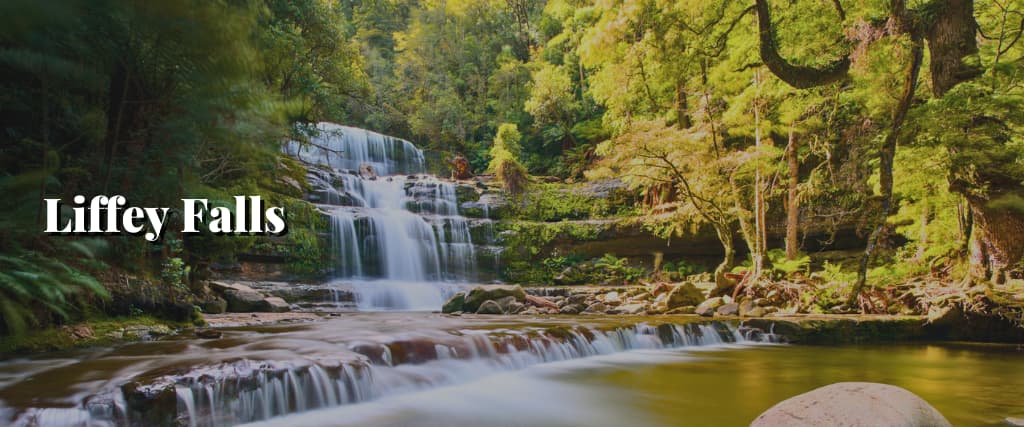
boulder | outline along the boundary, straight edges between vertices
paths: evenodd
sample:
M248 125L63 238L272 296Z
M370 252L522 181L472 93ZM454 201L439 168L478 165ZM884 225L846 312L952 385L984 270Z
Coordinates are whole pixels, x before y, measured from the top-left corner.
M946 427L951 425L937 410L925 401L908 390L887 384L856 382L846 382L828 385L788 399L772 407L760 415L751 423L751 427L771 427L784 426L788 427L835 426L863 427L876 426L907 427Z
M226 300L222 298L218 297L215 297L199 302L198 306L204 314L220 314L226 312L228 304Z
M507 313L511 312L511 308L512 304L518 304L514 296L510 295L499 299L495 301L499 306L503 312Z
M745 299L739 303L738 312L739 316L748 316L751 310L755 309L755 305L753 301L749 299Z
M567 300L569 304L585 304L588 298L588 295L582 294L573 294L568 297Z
M553 309L557 310L559 307L557 304L543 297L536 296L532 295L526 295L524 302L529 305L540 308Z
M742 313L742 305L741 307L741 316L752 317L764 317L767 313L764 307L755 307L749 311L745 314Z
M583 312L590 313L602 313L602 314L606 312L608 308L604 303L600 302L595 302L587 307Z
M518 314L522 312L528 308L525 304L513 301L509 305L507 313L512 314Z
M222 337L222 332L216 329L205 328L203 329L196 329L195 334L198 338L207 339L216 339Z
M291 310L290 305L283 299L279 297L265 297L260 306L261 310L256 310L259 311L272 312L276 313L281 312L287 312Z
M522 287L518 286L479 286L474 288L466 295L463 308L464 312L476 312L485 301L490 300L496 301L507 296L513 296L517 302L523 302L526 298L526 294Z
M478 314L504 314L504 312L498 303L493 300L487 300L478 307L475 313Z
M644 304L636 303L632 304L628 304L622 305L617 308L617 311L623 314L631 314L633 315L647 312Z
M691 283L685 283L671 289L668 294L666 305L669 310L685 306L695 306L701 303L704 299L704 294L695 286Z
M713 316L718 307L724 305L724 300L720 297L715 297L704 301L697 306L695 310L695 314L702 316L708 317Z
M665 283L659 283L653 287L650 292L653 296L658 296L669 291L670 291L669 285Z
M715 315L722 316L736 316L739 311L739 305L735 303L729 303L723 305L719 307L715 310Z
M453 313L458 311L462 311L465 302L466 294L465 292L459 292L454 295L446 301L442 307L442 313Z
M265 306L264 300L266 297L261 293L243 285L234 285L238 287L227 289L222 293L223 297L226 301L226 307L228 312L251 312L262 311Z
M604 295L603 300L604 303L610 305L619 305L622 301L619 292L615 291L611 291Z
M584 306L577 304L567 304L559 310L560 314L570 315L574 315L578 314L584 310Z

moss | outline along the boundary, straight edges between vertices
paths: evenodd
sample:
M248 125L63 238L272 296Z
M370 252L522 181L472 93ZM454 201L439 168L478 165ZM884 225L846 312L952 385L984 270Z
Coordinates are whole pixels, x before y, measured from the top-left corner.
M165 328L172 330L193 327L193 323L172 322L150 316L143 316L107 318L88 320L76 324L59 327L52 327L22 334L5 336L0 337L0 354L9 355L53 351L99 346L109 346L117 343L137 340L142 338L125 332L126 330L141 329ZM73 331L86 329L92 333L88 335L76 337Z

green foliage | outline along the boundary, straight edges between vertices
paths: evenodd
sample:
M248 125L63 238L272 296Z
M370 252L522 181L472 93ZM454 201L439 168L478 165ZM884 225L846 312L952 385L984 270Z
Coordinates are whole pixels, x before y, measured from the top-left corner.
M184 288L184 280L187 275L187 268L183 260L177 257L172 257L164 260L164 261L161 267L160 276L164 285L173 287Z
M800 254L795 260L787 260L785 251L781 249L774 249L767 251L766 255L773 269L787 276L797 272L808 273L811 260L809 256L805 254Z
M616 277L620 277L627 282L633 282L643 277L645 273L644 269L630 266L626 257L617 257L611 254L606 254L595 262L595 267L605 270L608 276Z

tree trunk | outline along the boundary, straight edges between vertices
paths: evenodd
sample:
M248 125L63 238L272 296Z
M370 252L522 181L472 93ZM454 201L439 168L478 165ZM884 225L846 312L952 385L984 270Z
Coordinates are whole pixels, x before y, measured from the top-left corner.
M789 132L789 142L786 148L785 154L788 166L789 178L787 185L786 220L786 226L785 247L787 260L796 260L799 250L798 238L799 216L799 202L798 198L799 170L799 166L797 154L797 143L792 125Z
M724 253L723 259L714 272L714 278L716 285L716 291L721 292L735 285L731 280L725 277L725 273L730 272L735 265L735 256L736 254L734 246L732 233L726 226L716 225L715 229L719 240L722 245Z
M929 204L927 200L922 200L922 212L920 222L919 235L915 259L920 262L925 260L925 254L928 243L928 234L927 229L930 218Z
M923 59L923 46L922 39L911 34L911 58L900 99L893 114L891 127L880 149L879 156L880 160L879 171L880 175L879 184L880 190L883 200L881 210L874 229L870 235L858 269L858 278L847 301L847 306L852 307L856 306L861 292L866 283L867 268L887 219L891 212L893 201L893 164L897 145L904 121L911 105L917 85L918 76Z
M688 103L686 90L682 82L676 82L675 89L675 96L676 120L677 127L684 130L690 128L692 125L691 118L688 111Z
M974 227L971 238L971 274L975 277L989 277L993 283L999 284L1005 281L1005 273L1009 270L1015 268L1024 258L1024 219L1018 213L1011 209L990 206L987 199L969 198L973 218Z

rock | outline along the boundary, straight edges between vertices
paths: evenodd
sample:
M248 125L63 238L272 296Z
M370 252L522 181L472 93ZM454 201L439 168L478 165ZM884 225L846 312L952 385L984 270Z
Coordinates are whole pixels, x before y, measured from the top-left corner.
M283 299L279 297L265 297L260 307L262 309L256 311L269 312L276 313L292 311L290 305Z
M587 307L583 312L590 313L605 313L608 308L604 303L600 302L595 302Z
M507 296L513 296L517 302L523 302L526 298L526 294L522 287L518 286L487 286L489 287L479 286L474 288L466 295L463 308L464 312L476 312L485 301L490 300L498 300Z
M715 297L707 300L701 303L696 307L695 314L702 316L709 317L713 315L717 308L724 304L722 297Z
M540 311L535 307L527 307L526 309L519 312L518 314L525 315L535 315L540 314Z
M219 297L215 297L201 302L198 305L201 311L205 314L220 314L226 312L228 304L226 300Z
M617 311L623 314L630 314L632 315L644 313L646 310L644 304L636 303L631 304L620 305L617 309Z
M511 312L511 305L514 303L518 303L514 296L506 296L495 301L499 306L501 308L502 312L507 313Z
M570 315L575 315L580 313L584 309L583 306L576 304L567 304L559 310L559 314Z
M673 315L678 314L694 314L696 310L696 306L687 306L675 308L668 311L665 314Z
M507 311L510 314L518 314L527 309L527 307L525 304L513 301L513 302L509 304L509 307Z
M739 305L735 303L729 303L723 305L719 307L715 310L715 315L724 316L737 316L739 309Z
M588 296L584 294L573 294L575 295L570 295L567 299L568 303L571 304L579 304L581 305L586 303L587 299Z
M536 296L530 295L526 295L524 302L529 305L540 308L555 309L556 311L559 307L557 304L543 297Z
M1004 419L1004 423L1007 425L1015 427L1024 427L1024 418L1010 417L1008 417Z
M738 310L738 314L743 317L748 316L750 312L755 306L754 301L747 299L740 302Z
M234 287L224 290L222 294L227 304L227 311L232 312L249 312L262 311L261 307L265 307L264 302L265 296L261 293L243 285L234 285Z
M666 306L669 310L685 306L695 306L701 303L704 299L704 294L695 286L691 283L686 283L675 287L670 290L666 302Z
M221 338L222 332L216 329L211 329L208 328L204 329L196 329L195 334L198 338L207 339L214 339Z
M478 314L504 314L504 312L498 303L493 300L487 300L480 305L475 313Z
M755 307L749 311L745 314L742 314L742 305L741 307L741 316L752 317L761 317L767 315L766 309L762 307Z
M603 302L609 305L616 305L622 302L619 292L615 291L611 291L604 295Z
M937 410L925 401L911 392L899 387L885 384L858 382L845 382L828 385L788 399L775 405L760 415L751 423L751 427L769 427L784 426L788 427L841 425L850 427L871 426L914 427L918 426L937 427L952 426Z
M655 285L653 289L649 292L654 296L658 296L671 290L667 284L663 283L658 283L660 284Z
M75 341L85 339L93 338L94 334L93 330L87 325L69 325L61 327L61 329L64 334L67 335Z
M442 308L442 313L453 313L458 311L462 311L465 302L466 294L465 292L460 292L452 296L449 300L445 302Z

